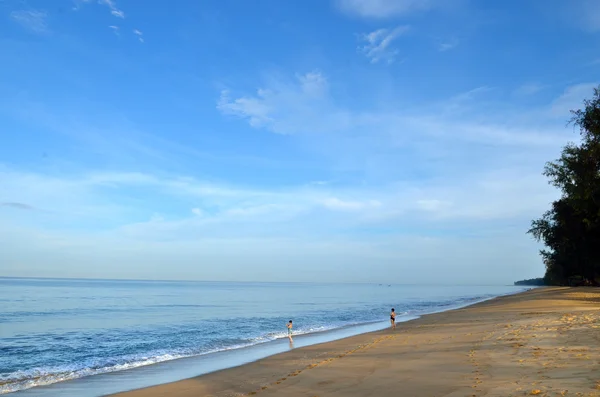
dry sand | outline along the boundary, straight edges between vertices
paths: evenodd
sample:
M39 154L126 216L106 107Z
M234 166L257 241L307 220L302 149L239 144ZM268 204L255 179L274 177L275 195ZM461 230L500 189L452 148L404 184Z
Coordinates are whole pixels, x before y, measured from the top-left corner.
M499 298L463 309L429 315L417 320L398 324L397 330L387 330L297 349L241 366L169 384L118 394L119 397L157 397L240 396L244 395L304 397L355 396L455 397L474 396L600 396L600 289L582 288L543 288L516 295Z

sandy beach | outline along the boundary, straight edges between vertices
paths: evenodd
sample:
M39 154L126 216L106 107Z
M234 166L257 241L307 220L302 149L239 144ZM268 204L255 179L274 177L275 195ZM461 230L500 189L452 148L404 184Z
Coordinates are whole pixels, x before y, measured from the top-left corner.
M446 397L481 396L600 396L600 289L584 288L545 288L499 298L462 309L425 316L417 320L399 324L395 330L386 330L296 349L241 366L173 383L117 394L121 397L156 397L239 396L246 395L269 396L400 396Z

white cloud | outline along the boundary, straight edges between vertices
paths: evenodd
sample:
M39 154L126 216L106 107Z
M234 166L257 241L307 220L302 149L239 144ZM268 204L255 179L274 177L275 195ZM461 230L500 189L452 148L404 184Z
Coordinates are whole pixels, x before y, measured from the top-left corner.
M326 93L327 87L327 81L325 77L318 71L312 71L314 72L309 72L303 75L298 75L297 78L299 80L302 90L306 95L314 97L319 97Z
M119 35L119 30L120 30L118 26L112 25L108 27L117 35Z
M362 201L352 201L342 200L335 197L331 197L323 200L323 205L327 208L334 210L351 211L356 211L371 207L377 207L382 206L380 202L376 200Z
M282 213L292 210L291 206L284 204L272 204L269 203L265 204L252 205L239 207L234 207L227 210L223 213L228 217L232 217L237 220L240 220L241 217L254 217L258 216L262 217L267 216L272 216L273 214L277 214L277 219ZM292 215L295 215L295 212L292 212Z
M347 113L338 111L332 108L327 94L328 90L327 78L317 70L301 75L296 75L294 80L272 79L269 83L267 88L259 88L253 96L243 95L234 99L228 90L222 91L216 108L224 114L238 117L247 121L252 127L263 128L276 133L283 134L332 132L349 122Z
M86 4L91 2L94 0L73 0L73 5L74 3L73 9L74 11L78 11L82 6L84 4Z
M597 83L583 83L567 87L564 91L563 94L552 102L551 109L551 114L555 116L562 117L569 114L570 110L578 109L581 108L584 99L589 97L593 91L598 85Z
M125 14L116 4L115 0L73 0L74 4L73 10L78 11L84 4L88 4L94 2L100 5L105 6L110 10L111 15L121 19L125 19Z
M139 30L138 29L134 29L133 32L138 38L138 40L142 43L144 43L143 33Z
M460 43L460 42L457 38L453 38L445 42L440 43L437 49L441 52L445 52L453 49L457 47Z
M518 169L462 175L458 184L454 179L444 182L423 180L364 187L298 186L258 190L210 184L193 178L173 175L160 176L141 173L97 173L59 178L42 173L20 172L0 167L0 178L3 182L0 201L39 206L47 210L43 216L34 211L0 210L0 249L4 253L3 274L31 271L37 275L60 276L62 271L69 275L127 277L134 275L142 262L147 278L179 278L224 279L229 269L238 269L235 276L241 279L255 279L242 270L253 264L261 264L256 270L266 272L260 279L273 280L272 272L279 263L302 265L297 259L299 251L305 263L322 263L325 259L329 265L319 267L322 277L339 266L360 268L368 260L374 278L389 273L390 265L406 277L420 277L417 273L406 273L402 263L418 263L420 268L435 266L435 262L460 263L459 269L468 274L483 262L497 259L499 264L507 260L507 253L529 256L531 262L536 264L536 249L522 232L529 218L543 211L556 194L540 175L528 175ZM76 264L83 261L103 271L97 274L79 273ZM144 189L144 205L137 209L128 204L140 188ZM192 264L206 262L219 263L221 272L210 273ZM446 230L446 236L430 237L424 230ZM202 200L202 207L188 208L187 202ZM369 233L380 229L394 231L383 236ZM513 226L504 233L498 222L507 222ZM77 232L70 232L68 227L75 220L79 226ZM473 241L456 234L474 233ZM348 281L358 273L349 272ZM203 210L204 206L214 208L209 212ZM401 230L411 230L410 235L403 234ZM182 212L172 211L180 205ZM507 246L512 248L498 256ZM15 267L18 262L27 265Z
M192 208L191 212L195 215L198 216L203 216L204 214L205 213L201 210L203 209L197 208Z
M451 97L449 101L452 108L455 105L464 106L465 104L470 102L477 98L482 101L481 95L493 91L493 88L486 86L480 86L469 90L465 92L462 92Z
M223 113L244 119L254 128L285 134L318 132L324 138L335 136L336 153L343 153L340 146L345 139L346 134L351 135L358 145L358 150L367 151L374 141L373 132L377 131L377 135L391 140L397 147L427 138L437 145L447 145L462 142L474 144L489 144L509 146L558 147L568 139L569 130L564 130L564 119L569 117L569 110L578 106L583 98L589 94L594 84L584 84L571 87L549 107L528 110L526 119L518 106L501 112L495 111L482 114L478 113L488 99L480 94L493 92L490 87L480 87L439 102L391 111L369 110L353 112L336 104L325 88L319 91L324 93L317 97L306 93L301 79L297 79L291 83L277 80L257 90L256 96L241 96L233 99L228 91L223 91L216 107ZM550 110L563 120L561 124L545 119ZM365 141L358 139L364 135ZM319 79L324 85L326 80ZM490 103L492 109L496 104Z
M46 12L38 10L20 10L18 11L14 11L10 14L12 19L26 28L34 32L39 34L44 33L48 31L47 20L47 16Z
M223 113L237 116L248 120L249 124L254 127L259 127L268 126L273 120L268 116L272 111L268 103L270 102L269 97L271 97L272 93L258 89L256 98L248 97L242 97L232 100L230 97L229 92L225 90L221 92L221 96L216 107Z
M562 96L544 106L523 109L518 102L498 107L490 98L496 91L481 87L437 102L400 107L394 103L352 110L336 99L336 84L317 71L286 78L268 78L254 95L233 95L223 92L217 107L224 113L233 115L259 129L288 134L318 134L282 138L297 142L327 158L327 173L306 175L307 181L259 187L211 181L192 175L121 171L99 172L92 169L69 175L52 173L55 168L49 167L33 172L0 166L0 203L21 203L44 211L16 211L12 206L0 206L0 252L9 252L3 266L27 262L44 272L69 256L71 262L114 263L113 271L123 276L136 268L123 263L143 263L149 265L148 275L169 271L169 278L179 278L172 272L197 278L212 278L192 264L221 262L224 269L250 263L300 263L290 252L302 252L303 260L333 263L322 271L368 263L385 273L404 260L425 267L430 263L467 263L474 269L483 262L500 264L511 260L537 263L537 248L524 233L530 219L542 213L557 194L541 174L544 162L555 157L573 132L564 128L565 110L591 94L591 84L569 87ZM132 136L145 143L144 152L158 146L166 151L173 147L140 134ZM186 263L197 272L185 273L184 265L161 266L171 262ZM156 160L150 169L171 169ZM266 281L274 268L262 265ZM335 183L310 182L320 178L331 178ZM558 119L546 117L552 111L561 112ZM128 156L141 156L126 146ZM252 279L251 275L236 273L239 278ZM356 173L344 180L348 169ZM58 116L60 128L66 123ZM77 224L78 232L68 231Z
M520 95L533 95L543 90L545 87L544 85L537 83L529 83L522 85L515 90L515 94Z
M515 217L541 210L555 194L539 172L527 174L518 169L490 172L474 172L446 182L432 181L415 181L399 183L389 183L367 187L339 187L301 184L283 189L260 190L211 184L194 178L181 176L157 176L139 173L97 173L59 178L38 173L28 173L0 169L0 177L3 181L3 189L0 193L0 203L18 203L47 211L47 221L61 222L75 216L82 222L102 218L107 222L127 223L130 216L137 217L153 202L159 203L145 216L150 219L156 212L161 214L163 226L168 224L171 232L183 226L201 231L207 224L217 234L216 225L221 224L224 232L237 223L239 227L240 215L257 224L248 224L258 233L261 222L271 222L286 219L286 229L318 224L321 231L340 222L357 226L367 219L371 222L379 219L383 223L395 223L394 217L402 217L405 223L441 219L461 219L474 221ZM131 207L127 203L141 187L146 191L144 208ZM203 207L212 208L210 214L200 207L189 208L184 204L191 200L202 200ZM355 213L355 217L336 219L336 211L347 211ZM200 216L205 225L190 223ZM170 203L163 209L161 202Z
M42 233L26 228L9 227L0 223L0 248L4 254L0 269L3 275L21 276L28 274L38 277L74 277L172 279L289 281L313 281L316 273L321 281L362 281L378 282L399 276L404 283L431 283L458 282L465 284L482 282L482 265L485 269L486 281L497 283L510 283L515 275L541 273L536 246L524 244L524 238L513 230L508 236L488 235L438 238L419 236L379 236L376 240L364 237L353 239L323 238L319 235L307 240L283 237L218 239L207 236L201 239L144 241L114 233L97 235L52 231ZM282 269L303 269L292 274ZM364 271L365 263L370 267L367 275Z
M107 6L110 10L111 14L116 17L123 19L125 18L125 13L117 7L117 6L114 0L98 0L99 4Z
M499 106L492 99L493 89L481 87L439 102L407 108L353 111L337 105L331 93L322 94L319 103L312 103L298 81L294 84L276 84L263 86L257 96L243 96L240 101L228 98L225 103L235 108L235 115L248 121L252 126L273 131L297 132L298 124L315 131L324 124L331 127L318 130L322 133L314 144L317 151L329 146L331 157L345 166L376 163L378 172L393 168L396 183L361 188L358 184L350 191L331 185L317 185L322 191L308 196L298 195L298 200L314 210L314 206L307 204L316 202L329 210L356 213L355 220L379 223L399 222L456 221L460 223L470 222L522 220L526 228L529 219L540 214L557 195L541 174L544 163L558 155L561 147L573 137L573 132L564 126L570 110L579 106L582 99L590 95L595 84L585 84L568 87L563 95L547 104L523 110L519 104ZM436 175L436 179L402 180L403 175L410 175L414 172ZM330 114L347 114L337 126ZM409 165L414 158L414 166Z
M349 14L369 18L384 18L404 15L412 12L426 10L432 7L436 1L432 0L337 0L336 3L340 10Z
M370 59L371 63L377 63L381 61L385 61L389 63L393 62L398 54L398 50L394 49L390 47L393 41L398 37L408 31L409 27L407 26L399 26L393 29L379 29L367 34L363 34L361 37L361 41L365 42L364 46L359 46L359 50L364 53L366 57Z
M421 209L425 211L434 212L439 212L450 207L452 203L443 200L433 199L421 199L416 202L417 206Z

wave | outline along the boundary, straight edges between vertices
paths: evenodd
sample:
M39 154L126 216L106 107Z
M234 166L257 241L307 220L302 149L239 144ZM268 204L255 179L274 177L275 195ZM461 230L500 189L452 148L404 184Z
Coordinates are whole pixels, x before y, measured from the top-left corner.
M91 376L132 369L178 359L199 356L249 347L264 343L287 338L287 331L272 332L227 346L201 351L196 351L192 349L182 349L169 352L159 351L147 354L130 355L102 360L97 359L74 365L38 368L27 371L18 371L7 374L0 374L0 394L5 394L40 386L45 386L60 382ZM377 323L381 320L350 323L341 325L318 326L304 329L300 328L293 331L293 336L312 334L337 330L349 327ZM398 315L408 315L407 311Z
M0 394L5 394L40 386L45 386L60 382L72 380L90 376L132 369L178 359L198 356L239 349L273 341L279 339L287 338L287 331L285 332L270 332L243 342L208 350L198 351L191 349L182 349L169 352L159 351L151 353L125 356L101 360L97 359L87 362L73 365L38 368L27 371L18 371L6 374L0 374ZM343 325L344 326L322 326L295 330L293 335L304 335L335 330L347 327L352 325ZM353 325L364 324L369 322L352 324Z
M29 370L19 370L7 373L0 373L0 395L41 386L45 386L60 382L96 375L127 370L183 358L199 356L244 348L281 339L287 338L287 330L267 332L252 338L214 341L222 345L199 348L177 348L169 350L165 349L133 354L83 360L74 364L39 367ZM409 319L427 312L444 311L460 306L466 306L473 303L493 298L498 295L481 296L458 298L450 300L426 301L418 301L407 304L406 310L398 310L398 316ZM336 324L318 325L294 330L294 335L304 335L332 331L355 326L378 323L381 319L371 320L361 321L346 321ZM186 330L177 334L183 336ZM188 332L199 332L196 330Z

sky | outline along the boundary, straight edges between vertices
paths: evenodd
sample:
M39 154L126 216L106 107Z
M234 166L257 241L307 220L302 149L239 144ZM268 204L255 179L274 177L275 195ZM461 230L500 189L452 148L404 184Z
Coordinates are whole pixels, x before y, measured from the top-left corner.
M153 0L0 0L0 276L213 280L498 284L544 275L538 245L526 232L532 219L540 216L559 195L541 174L546 161L558 158L562 145L578 139L578 131L568 124L571 109L578 109L600 81L600 2L594 0L477 1L473 0L218 0L165 2Z

